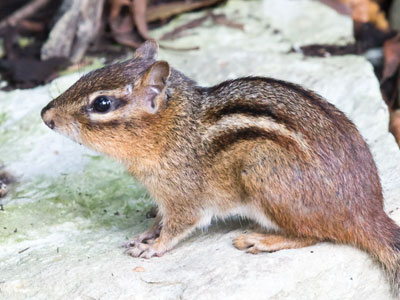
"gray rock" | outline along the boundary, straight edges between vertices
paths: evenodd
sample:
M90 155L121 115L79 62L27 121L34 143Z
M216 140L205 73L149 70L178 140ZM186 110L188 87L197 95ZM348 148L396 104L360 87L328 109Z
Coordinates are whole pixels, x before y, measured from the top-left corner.
M231 240L246 228L245 222L218 222L206 231L197 233L163 257L146 260L125 256L119 246L125 239L139 233L152 223L144 216L152 203L143 189L123 171L123 167L50 131L41 123L39 111L50 99L75 81L79 75L75 74L58 79L50 85L30 90L0 93L2 108L0 115L0 161L18 180L3 202L6 211L0 211L0 299L288 299L390 299L389 286L379 266L365 253L350 246L323 243L310 247L267 254L251 255L240 252L231 245ZM318 92L347 114L356 124L370 146L382 179L387 211L394 220L400 221L399 199L400 189L400 153L392 135L388 133L388 111L382 99L371 65L362 57L348 56L321 58L307 58L298 53L289 53L290 48L309 43L344 43L352 40L352 21L315 1L266 0L254 1L230 0L225 7L216 9L216 13L225 13L228 18L244 25L244 32L221 25L215 26L208 23L185 32L181 38L162 44L185 48L199 46L199 51L161 51L160 57L204 85L213 84L223 80L248 75L270 76L299 83ZM178 26L199 17L201 12L181 16L161 29L151 33L155 38Z

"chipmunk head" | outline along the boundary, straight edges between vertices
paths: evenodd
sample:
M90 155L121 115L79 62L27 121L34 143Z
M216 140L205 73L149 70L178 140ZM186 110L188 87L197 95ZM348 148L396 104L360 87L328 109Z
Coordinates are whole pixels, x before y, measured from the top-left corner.
M134 143L136 139L140 139L146 127L151 126L152 120L165 109L167 96L166 86L170 73L170 68L167 62L155 60L158 48L157 43L153 40L149 40L136 50L134 58L128 61L108 66L94 71L84 76L65 92L51 102L42 110L41 115L44 122L49 128L91 148L120 158L120 156L116 151L126 152L127 142Z

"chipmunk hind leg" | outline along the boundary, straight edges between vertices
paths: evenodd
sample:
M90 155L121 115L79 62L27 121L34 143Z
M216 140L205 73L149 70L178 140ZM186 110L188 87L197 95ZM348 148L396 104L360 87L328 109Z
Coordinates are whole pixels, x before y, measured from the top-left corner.
M268 151L273 154L263 156L263 149L261 147L255 148L249 153L247 161L242 162L240 174L240 182L243 189L243 194L251 198L252 214L247 214L246 216L268 230L272 229L275 233L247 233L239 236L233 240L233 245L240 250L246 250L246 252L255 254L261 252L273 252L285 249L292 249L310 246L318 242L318 239L311 235L299 233L291 229L296 227L296 216L293 216L292 207L293 203L292 199L297 195L291 187L288 179L293 173L293 166L298 163L297 159L284 152L280 149L275 149L274 145L270 145ZM254 160L254 158L263 158L267 158Z
M248 253L256 254L260 252L273 252L285 249L290 249L301 248L313 245L318 241L310 238L299 238L287 236L281 234L269 233L264 233L266 234L251 232L253 233L249 233L243 234L234 239L233 243L236 248L240 250L244 250Z

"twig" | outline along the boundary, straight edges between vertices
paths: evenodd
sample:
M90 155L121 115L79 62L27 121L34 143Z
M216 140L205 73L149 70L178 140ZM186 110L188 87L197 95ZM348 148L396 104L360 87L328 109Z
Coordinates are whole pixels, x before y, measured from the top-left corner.
M165 33L160 39L161 40L165 40L172 39L178 35L180 33L188 29L194 28L201 25L205 21L207 20L209 16L207 15L205 15L180 26L176 27L173 31Z
M176 37L181 33L186 30L191 29L197 27L201 25L209 18L211 18L214 23L217 24L222 25L236 29L242 30L243 31L244 30L244 26L242 24L236 23L230 20L223 14L215 14L210 11L205 15L182 25L177 27L172 31L164 34L160 39L161 40L165 40L172 39Z
M18 22L28 17L33 14L39 9L45 5L50 1L48 0L33 0L26 5L16 11L6 18L1 22L0 23L0 29L1 29L8 26L16 26Z
M20 254L28 250L29 249L31 248L29 247L26 248L19 251L17 252Z
M228 19L225 14L215 14L211 12L210 11L208 15L211 16L211 17L215 24L223 25L229 27L243 31L244 31L244 25L242 24L240 24Z

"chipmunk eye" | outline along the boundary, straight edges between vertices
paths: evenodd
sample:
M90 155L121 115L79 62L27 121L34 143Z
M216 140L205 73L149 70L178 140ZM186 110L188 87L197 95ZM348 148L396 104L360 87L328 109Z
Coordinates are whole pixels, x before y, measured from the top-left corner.
M96 98L93 103L93 110L97 112L103 113L108 111L110 109L111 105L111 101L108 97L104 96L100 96Z

